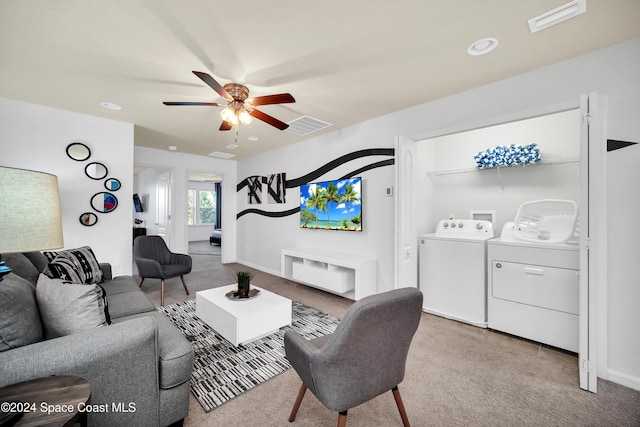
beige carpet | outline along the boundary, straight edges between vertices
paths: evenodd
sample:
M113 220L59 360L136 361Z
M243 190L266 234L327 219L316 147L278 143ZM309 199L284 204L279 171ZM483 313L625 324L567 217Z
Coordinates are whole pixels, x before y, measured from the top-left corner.
M214 255L221 256L221 246L217 244L212 244L208 241L197 241L189 242L188 247L188 254L195 255Z
M400 383L400 389L412 426L640 426L640 392L600 379L597 395L581 390L578 385L577 356L514 337L423 313L421 323L410 349L404 383ZM209 413L205 413L193 397L185 426L331 426L337 424L337 415L324 408L311 393L307 393L294 424L288 424L287 419L301 382L294 370L289 370ZM251 269L238 264L221 265L218 257L194 255L194 270L186 279L192 294L186 297L179 280L167 281L166 304L193 298L195 291L233 283L236 271ZM335 316L342 317L352 301L255 270L255 284ZM349 411L347 426L398 426L402 424L390 392ZM159 305L159 285L148 279L142 289Z

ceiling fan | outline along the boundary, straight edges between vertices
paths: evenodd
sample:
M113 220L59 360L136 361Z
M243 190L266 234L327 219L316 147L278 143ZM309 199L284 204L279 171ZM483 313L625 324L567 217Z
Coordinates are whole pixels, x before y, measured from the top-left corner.
M223 98L228 101L227 105L211 102L163 102L164 105L177 106L218 106L225 107L220 114L223 120L219 130L223 131L227 131L240 124L249 124L254 117L281 130L285 130L289 125L255 108L255 106L288 103L292 103L296 101L291 94L287 93L248 98L249 94L249 90L246 86L235 83L228 83L223 86L207 73L196 71L192 72L219 94Z

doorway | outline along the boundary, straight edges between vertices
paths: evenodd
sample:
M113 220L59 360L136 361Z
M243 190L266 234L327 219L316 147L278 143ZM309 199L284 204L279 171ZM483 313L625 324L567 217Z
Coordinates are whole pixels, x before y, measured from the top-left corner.
M220 254L222 243L222 176L214 173L194 171L188 171L187 187L187 215L188 239L189 247L199 252L203 252ZM212 247L207 249L206 244Z
M172 228L171 224L172 216L171 206L172 196L172 170L167 168L145 167L137 166L134 170L133 190L135 194L138 194L142 207L142 211L134 213L134 227L138 229L138 234L157 235L161 235L170 247L170 243L172 239Z

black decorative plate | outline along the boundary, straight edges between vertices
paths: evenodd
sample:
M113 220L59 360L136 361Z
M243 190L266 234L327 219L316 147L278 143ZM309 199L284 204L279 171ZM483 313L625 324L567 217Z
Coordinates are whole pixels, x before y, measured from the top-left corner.
M225 295L228 299L236 301L244 301L255 298L256 297L260 295L260 290L254 288L249 290L249 297L247 298L240 298L237 290L234 290L227 293Z

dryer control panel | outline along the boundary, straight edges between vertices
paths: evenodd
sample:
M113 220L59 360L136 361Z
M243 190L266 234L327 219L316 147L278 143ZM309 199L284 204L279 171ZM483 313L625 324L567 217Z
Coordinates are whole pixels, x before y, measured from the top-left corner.
M437 236L445 236L470 237L474 236L485 239L494 237L494 231L492 223L489 221L484 220L462 219L447 219L439 221L435 234Z

